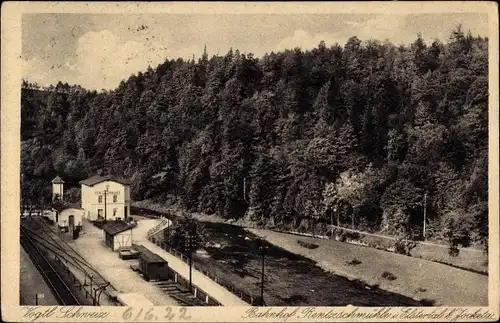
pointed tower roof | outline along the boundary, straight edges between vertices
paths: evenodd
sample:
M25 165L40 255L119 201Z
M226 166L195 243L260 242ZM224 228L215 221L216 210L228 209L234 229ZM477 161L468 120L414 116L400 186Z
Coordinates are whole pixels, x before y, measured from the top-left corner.
M56 176L52 181L53 184L64 184L65 182L58 176Z

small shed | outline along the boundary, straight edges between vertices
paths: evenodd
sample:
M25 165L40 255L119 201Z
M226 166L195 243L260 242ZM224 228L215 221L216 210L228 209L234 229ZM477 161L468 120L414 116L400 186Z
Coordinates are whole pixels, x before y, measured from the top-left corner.
M132 246L132 231L133 225L126 223L122 221L109 221L102 226L102 239L104 243L112 249L112 251L116 251L122 248L128 248Z
M76 204L70 204L66 203L64 204L54 204L52 208L52 215L48 211L47 215L60 229L66 232L76 230L80 230L82 226L82 223L85 211Z
M168 262L157 254L153 253L148 249L142 246L136 246L135 248L140 252L139 257L139 270L146 280L159 280L168 279L169 277Z

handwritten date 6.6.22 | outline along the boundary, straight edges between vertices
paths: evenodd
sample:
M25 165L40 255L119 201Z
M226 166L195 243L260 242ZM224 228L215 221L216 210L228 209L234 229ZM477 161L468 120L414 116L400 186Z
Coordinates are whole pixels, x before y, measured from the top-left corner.
M184 320L188 320L191 318L188 314L187 308L183 307L171 308L173 307L168 307L160 308L162 307L140 308L129 307L123 312L122 316L123 320L127 322L131 322L136 321L140 322L149 321L159 321Z

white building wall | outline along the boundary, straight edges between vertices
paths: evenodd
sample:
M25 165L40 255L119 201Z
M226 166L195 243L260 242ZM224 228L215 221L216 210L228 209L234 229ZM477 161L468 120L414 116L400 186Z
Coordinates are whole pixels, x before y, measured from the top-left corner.
M81 187L81 206L85 211L86 212L85 217L89 219L90 220L94 220L97 218L97 214L94 214L93 210L91 210L91 204L92 190L93 192L92 187L87 186L82 184Z
M75 226L81 226L84 214L84 210L72 208L68 208L70 209L65 209L61 211L58 217L58 225L62 227L67 227L69 224L69 216L72 215L74 216L74 222Z
M95 220L98 218L99 210L102 210L102 217L106 216L106 220L112 220L118 218L124 219L130 216L130 189L128 185L124 185L113 181L105 181L90 187L82 184L82 208L88 211L87 217L91 220ZM103 192L107 189L106 199ZM103 196L100 202L99 200L99 196ZM114 196L116 196L116 201L114 200ZM125 206L126 208L126 215L125 212ZM106 207L106 212L104 211Z
M114 236L113 244L114 242L113 250L116 251L120 249L118 248L125 247L131 247L132 245L132 230L127 230L125 231L120 233Z
M53 182L52 187L52 194L53 198L57 195L59 195L59 198L62 199L63 199L63 195L64 193L63 188L63 184L54 184Z

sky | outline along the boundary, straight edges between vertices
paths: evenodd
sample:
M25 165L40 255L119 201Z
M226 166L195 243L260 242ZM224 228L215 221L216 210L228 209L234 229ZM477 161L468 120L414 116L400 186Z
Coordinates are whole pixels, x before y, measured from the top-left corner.
M24 14L22 20L22 45L23 77L41 85L55 84L59 81L80 85L89 89L115 89L121 81L138 72L146 70L149 65L154 68L168 59L200 57L206 45L209 56L226 54L230 48L239 49L241 53L252 53L259 58L267 52L299 47L305 50L314 48L323 40L328 46L337 43L343 45L352 35L364 40L374 39L382 41L387 40L397 44L408 44L414 41L419 32L426 41L437 39L446 42L452 30L459 24L474 35L488 36L487 14L409 14L405 15L361 14L220 14L145 14L141 15L123 14Z

